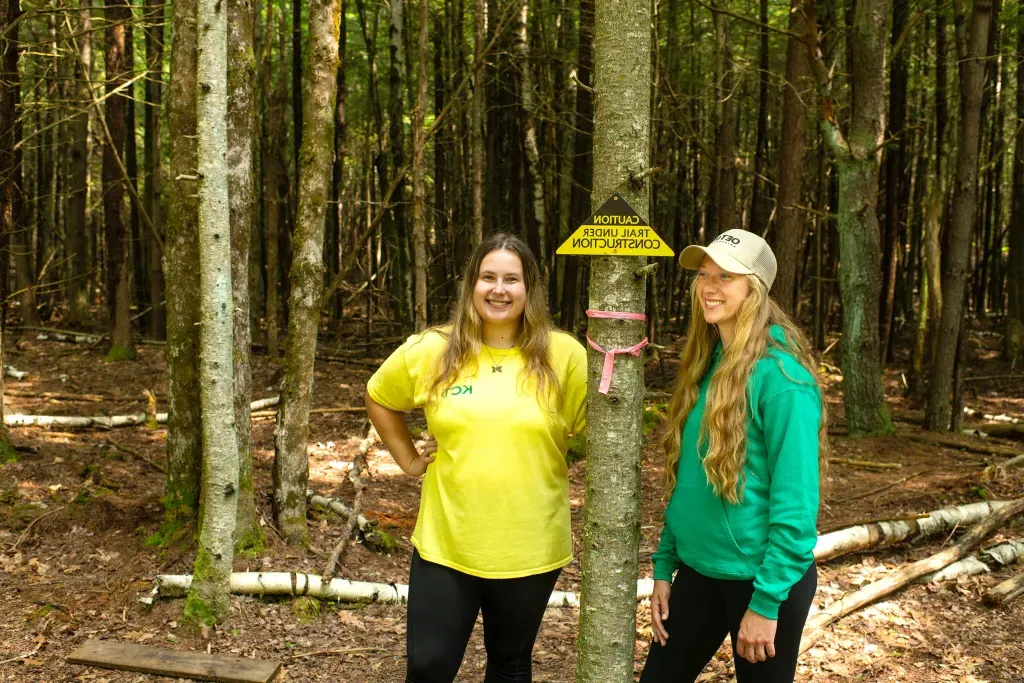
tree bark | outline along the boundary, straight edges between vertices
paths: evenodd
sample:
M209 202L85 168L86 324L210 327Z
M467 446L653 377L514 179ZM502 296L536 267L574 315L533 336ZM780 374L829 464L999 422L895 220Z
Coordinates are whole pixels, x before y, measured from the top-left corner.
M578 683L625 683L633 680L636 595L640 522L640 458L642 438L643 360L631 355L617 356L611 394L597 393L604 357L592 350L589 354L588 424L601 426L588 435L582 568L583 577L577 676ZM636 0L596 0L594 27L594 64L596 103L594 126L594 202L598 204L619 193L642 217L649 214L650 180L637 180L650 166L651 4ZM598 310L642 313L646 307L646 282L633 273L647 262L645 257L593 257L591 261L590 306ZM644 322L595 319L590 326L590 335L603 349L628 348L642 341Z
M412 175L413 179L413 236L415 271L415 291L414 322L416 331L424 331L428 325L427 290L427 258L426 239L427 227L426 214L425 161L424 157L425 147L424 121L427 103L429 12L428 0L420 0L418 41L417 100L411 117L413 144ZM443 178L434 178L435 183L443 183Z
M111 139L104 147L102 175L104 190L103 201L105 232L107 249L107 284L106 291L110 328L110 346L105 360L113 361L135 358L134 342L132 338L130 305L131 300L129 249L128 235L123 217L124 179L117 161L124 149L126 95L113 92L124 84L130 65L125 64L125 22L131 17L127 0L106 0L105 18L107 22L105 63L107 98L105 108L106 125Z
M16 31L14 38L0 43L0 114L0 250L6 251L10 249L11 235L17 228L14 216L14 193L19 189L14 185L15 153L15 123L16 113L13 90L20 87L18 80L11 77L17 75L17 61L11 71L11 52L16 56ZM0 365L0 462L6 462L15 455L10 445L4 419L5 378L3 348L4 320L7 310L7 305L2 303L7 297L8 260L4 258L4 265L0 270ZM0 36L6 35L18 14L17 0L10 2L0 0Z
M69 256L69 280L68 284L69 320L70 325L79 324L89 316L86 225L87 217L89 137L89 107L85 106L72 120L71 131L70 194L66 213L67 249ZM79 54L74 67L76 99L80 102L91 102L89 75L92 59L92 41L91 0L79 0L80 15L78 45Z
M252 0L228 0L227 87L228 97L227 148L228 188L231 234L231 277L234 311L233 334L234 400L239 477L235 537L241 549L250 546L260 537L253 485L252 432L249 411L252 389L250 358L251 342L249 284L249 263L250 241L255 215L255 199L252 142L255 136L256 86L256 69L253 45L254 37L254 16Z
M759 0L759 19L762 25L758 30L758 55L759 67L758 80L759 86L753 184L752 192L750 230L760 235L766 233L771 213L771 200L770 185L766 176L768 165L768 154L769 82L771 71L768 34L769 26L768 0ZM794 15L800 13L793 8L790 14L790 30L793 31ZM789 66L788 47L787 48L787 71ZM792 35L788 44L795 42ZM804 143L801 138L801 156ZM786 78L790 84L795 82ZM789 87L800 87L794 84ZM801 129L805 130L803 123Z
M1024 137L1019 134L1015 136L1014 159L1012 181L1012 205L1008 239L1009 247L1007 280L1008 298L1004 352L1006 359L1024 364ZM1016 72L1016 120L1014 129L1019 130L1024 123L1024 67L1018 62ZM1017 49L1018 54L1024 54L1024 31L1018 28ZM1018 27L1024 24L1024 3L1018 6Z
M988 605L993 606L999 606L1004 605L1020 595L1024 594L1024 571L998 584L986 592L983 597L983 601Z
M483 148L484 64L483 54L485 29L485 11L484 0L476 0L474 16L474 73L470 130L472 155L472 223L471 240L474 246L480 243L483 238L483 173L484 155Z
M196 61L197 37L196 0L176 0L172 6L173 41L171 47L171 77L168 101L168 129L170 145L170 168L164 266L166 286L167 338L166 359L168 380L169 410L167 449L167 494L165 498L167 521L171 524L179 524L193 517L199 510L202 452L202 424L199 400L200 388L198 360L199 350L199 277L195 265L198 261L198 210L196 196L197 160L196 136L197 124L194 94L197 88Z
M390 8L389 39L389 64L388 137L391 147L391 173L399 174L405 165L404 110L404 93L406 74L404 0L389 0ZM408 228L405 213L406 181L403 177L394 193L394 201L391 207L393 233L391 246L394 250L395 262L392 279L392 293L398 303L399 319L406 324L412 323L412 275L410 263ZM381 191L385 190L382 183Z
M313 369L323 287L323 237L334 136L333 104L336 96L336 71L338 67L338 51L340 0L316 0L309 3L310 46L304 98L306 130L300 155L302 161L299 178L298 213L293 243L288 333L286 343L283 389L275 439L275 456L273 468L275 516L279 530L290 542L302 542L306 537L305 499L308 477L307 439L309 410L313 383Z
M790 36L787 43L786 76L783 92L783 104L778 182L778 220L773 243L781 264L773 288L773 297L790 315L795 311L797 271L800 265L798 257L805 230L804 212L797 207L802 198L806 140L807 111L804 103L810 95L810 68L806 45L800 37L806 33L806 0L792 0L789 18Z
M161 191L163 180L161 153L161 119L164 27L164 4L159 0L145 0L146 24L145 37L147 66L150 72L145 84L145 140L144 161L146 177L143 202L156 233L161 234L163 230ZM147 230L144 239L148 268L148 301L151 308L147 329L149 338L161 340L166 336L165 282L161 263L163 256L161 243Z
M536 129L534 84L531 70L527 26L530 2L526 1L521 6L515 49L519 65L520 100L523 119L523 145L525 150L533 209L532 229L526 232L536 234L535 244L530 245L535 248L544 280L548 281L547 234L544 181Z
M278 227L281 213L279 186L279 156L278 139L280 134L279 119L285 101L272 86L272 44L275 29L274 18L274 2L269 2L267 8L267 44L263 77L263 96L267 106L267 114L264 120L266 135L262 149L262 164L264 171L264 194L266 206L266 217L265 258L266 262L265 301L266 343L269 357L276 363L279 358L279 330L278 326L279 312L278 297L280 273L280 259L278 247ZM284 33L284 21L282 17L280 34ZM283 51L283 38L279 42Z
M185 607L185 620L210 626L230 616L230 587L239 481L239 462L236 442L233 369L233 341L232 232L227 153L231 145L228 128L228 6L220 0L199 0L197 16L200 27L197 44L197 127L200 302L200 370L203 443L203 511L201 531L193 570L194 576ZM239 22L240 16L232 15L232 23Z
M713 201L710 206L708 236L715 236L731 229L740 227L736 201L735 128L736 95L733 91L733 65L730 17L725 13L730 11L730 0L714 0L711 6L715 28L714 68L715 88L715 169L713 181L714 192Z
M962 27L957 29L957 49L960 59L961 97L960 147L958 153L951 218L942 281L943 302L935 358L931 368L926 416L926 429L944 430L950 427L950 398L953 382L953 372L961 319L966 313L963 306L966 286L971 269L969 264L971 235L977 212L977 185L982 103L988 36L993 0L975 0L969 32L965 35ZM958 12L958 24L963 21Z
M845 413L850 436L893 432L883 390L878 321L878 304L881 286L878 265L881 257L880 232L876 208L881 147L884 138L885 74L884 70L889 0L859 0L854 8L850 40L856 85L853 92L851 123L845 137L835 117L834 105L829 93L830 77L821 56L813 57L812 66L823 95L820 99L822 129L827 144L835 158L839 184L838 211L839 253L840 257L839 280L843 311L841 355ZM816 54L816 17L807 21Z

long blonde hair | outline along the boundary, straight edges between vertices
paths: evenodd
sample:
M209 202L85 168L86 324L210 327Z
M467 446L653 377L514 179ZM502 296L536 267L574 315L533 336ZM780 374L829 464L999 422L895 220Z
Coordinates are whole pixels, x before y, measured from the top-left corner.
M547 303L546 289L536 259L526 244L515 236L505 233L494 233L482 241L468 259L459 288L459 295L449 323L432 329L447 339L439 364L438 373L431 385L428 395L430 401L434 401L457 381L464 370L474 365L481 350L483 323L473 304L473 297L482 260L491 252L503 250L511 252L519 258L523 269L523 280L526 292L525 306L515 341L524 360L524 367L520 377L525 381L534 378L537 383L537 396L545 399L554 397L557 405L561 400L561 389L549 358L550 337L552 329Z
M792 319L769 296L766 286L756 276L747 276L751 291L738 310L734 339L723 349L721 362L710 379L698 443L709 446L702 466L716 494L734 505L742 500L743 490L742 472L746 453L747 418L750 410L748 388L749 378L757 362L767 356L770 349L781 348L790 354L816 379L817 363L811 351L811 345ZM666 494L669 498L676 485L682 428L698 397L700 383L708 369L719 335L716 327L707 323L700 311L697 290L697 281L695 277L690 287L691 311L686 340L681 354L679 370L660 444L666 455L665 478ZM827 414L826 404L822 396L819 435L819 478L824 482L828 463ZM769 332L772 325L781 325L785 335L785 345L780 344Z

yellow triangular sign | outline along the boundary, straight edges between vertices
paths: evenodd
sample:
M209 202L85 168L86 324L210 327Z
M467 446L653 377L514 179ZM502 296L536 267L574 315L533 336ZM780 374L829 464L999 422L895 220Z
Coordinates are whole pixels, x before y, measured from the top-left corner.
M562 255L673 256L674 252L637 212L620 195L616 194L606 201L585 224L581 225L559 248L556 253Z

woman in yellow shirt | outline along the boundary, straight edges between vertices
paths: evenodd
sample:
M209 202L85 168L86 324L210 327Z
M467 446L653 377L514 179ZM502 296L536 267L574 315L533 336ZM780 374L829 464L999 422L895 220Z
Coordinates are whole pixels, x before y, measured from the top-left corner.
M450 683L456 676L477 616L482 611L488 664L484 683L531 681L532 649L546 605L561 568L572 560L566 455L569 435L583 430L587 376L587 352L572 336L553 330L537 262L527 246L515 236L499 233L486 238L470 256L450 323L411 337L388 358L367 384L366 403L369 417L398 465L410 476L424 476L410 572L407 639L407 683ZM416 451L403 414L421 406L438 448L433 456Z

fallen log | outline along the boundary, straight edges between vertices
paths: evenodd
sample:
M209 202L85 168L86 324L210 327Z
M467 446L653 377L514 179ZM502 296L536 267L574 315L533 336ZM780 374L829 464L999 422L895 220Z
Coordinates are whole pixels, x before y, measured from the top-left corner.
M935 573L925 576L922 580L926 582L937 582L954 580L960 577L964 577L987 573L997 568L1011 564L1024 557L1024 542L1011 540L988 549L976 555L970 556L958 561Z
M8 414L4 414L4 425L14 427L39 426L56 426L78 428L100 427L109 429L120 427L144 425L147 421L147 416L145 412L124 415L108 416L59 416ZM277 405L280 397L272 397L251 402L251 410ZM168 417L168 413L162 412L155 415L157 424L166 424Z
M999 424L989 424L973 427L976 431L989 436L994 436L1008 438L1024 438L1024 424L1001 423Z
M975 525L953 545L929 557L908 565L891 575L844 596L810 617L806 622L800 646L800 652L807 651L823 634L825 628L841 618L925 576L942 569L966 556L971 549L982 542L987 536L1002 527L1008 520L1024 511L1024 498L1020 498L1005 505Z
M270 595L305 596L347 602L393 604L406 605L408 598L408 586L404 584L370 583L336 578L327 583L320 576L290 572L233 572L230 577L229 585L231 594L264 596ZM149 596L138 599L143 603L151 605L159 598L181 598L187 595L192 579L192 575L156 575L156 584ZM548 602L548 607L570 607L579 605L579 596L574 592L553 591ZM650 597L653 590L653 579L641 579L637 584L637 601Z
M106 400L114 400L110 397L96 394L71 394L55 392L38 392L19 390L5 390L5 395L17 398L28 398L63 401L73 402L77 401L84 402L102 402Z
M911 537L922 537L950 531L959 526L976 523L1010 503L1003 501L987 501L937 510L920 519L882 521L849 527L819 536L814 551L815 561L824 562L849 553L895 543Z
M20 371L9 365L4 365L3 370L4 376L19 380L23 379L28 373L23 371Z
M859 468L883 470L894 469L900 469L904 466L899 463L878 462L855 459L843 458L833 457L835 458L829 458L829 462L833 464L840 464Z
M997 606L1003 605L1024 593L1024 571L1009 579L998 584L986 592L983 597L983 601L988 605Z
M377 523L368 519L361 514L357 514L355 524L361 539L365 544L380 552L388 552L395 547L395 540L385 532L379 529ZM307 490L307 504L329 510L339 515L345 519L350 521L353 510L343 502L337 499L318 495L312 490Z

